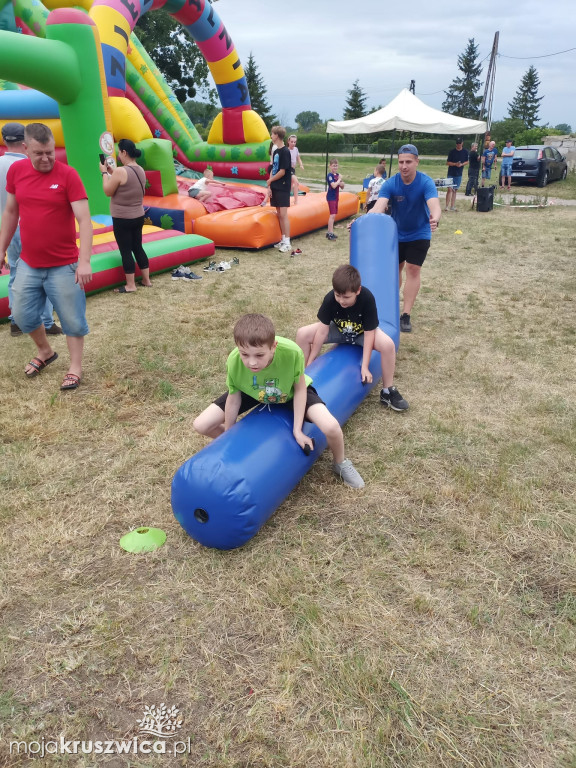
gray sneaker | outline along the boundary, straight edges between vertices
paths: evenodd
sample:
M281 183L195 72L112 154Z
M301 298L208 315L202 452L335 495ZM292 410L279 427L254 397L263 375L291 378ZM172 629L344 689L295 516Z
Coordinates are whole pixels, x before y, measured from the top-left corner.
M403 313L400 317L400 331L409 333L412 331L412 327L410 319L410 315L407 313Z
M340 476L345 485L355 489L361 489L365 487L365 484L362 478L358 472L354 467L350 459L346 459L339 464L334 462L332 465L332 471L339 476Z
M388 393L384 392L384 388L380 391L380 401L382 404L395 411L404 411L409 408L409 404L401 395L395 386L391 386Z

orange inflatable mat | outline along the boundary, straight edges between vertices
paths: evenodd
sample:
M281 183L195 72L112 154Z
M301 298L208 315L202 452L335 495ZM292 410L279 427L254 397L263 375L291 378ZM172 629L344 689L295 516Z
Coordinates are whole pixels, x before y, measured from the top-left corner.
M229 247L247 249L259 249L280 241L281 234L275 209L268 206L262 207L243 208L207 214L196 219L193 228L194 233L213 240L217 247ZM310 193L299 197L297 206L292 205L288 212L290 223L290 237L295 237L326 226L329 218L329 210L324 193ZM357 214L358 208L358 198L354 193L341 192L339 200L339 209L336 220L341 220Z

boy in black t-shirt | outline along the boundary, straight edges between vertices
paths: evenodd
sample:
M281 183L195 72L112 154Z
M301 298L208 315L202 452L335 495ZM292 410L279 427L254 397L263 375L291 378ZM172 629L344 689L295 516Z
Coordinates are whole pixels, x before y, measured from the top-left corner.
M378 316L375 298L367 288L362 287L360 274L356 268L351 265L342 265L335 270L332 280L333 290L327 293L317 314L319 322L299 328L295 340L304 352L306 367L317 358L324 343L354 344L364 347L361 368L361 377L363 382L372 383L372 375L368 367L372 350L380 351L381 359L383 388L380 394L381 403L396 411L406 411L409 406L395 386L392 386L396 357L394 341L378 327Z
M270 190L270 205L276 208L282 237L280 241L273 246L283 253L291 251L290 232L290 224L288 216L288 210L290 206L291 177L292 171L290 150L283 144L286 131L283 126L273 126L271 130L271 137L274 148L271 158L272 166L267 183Z

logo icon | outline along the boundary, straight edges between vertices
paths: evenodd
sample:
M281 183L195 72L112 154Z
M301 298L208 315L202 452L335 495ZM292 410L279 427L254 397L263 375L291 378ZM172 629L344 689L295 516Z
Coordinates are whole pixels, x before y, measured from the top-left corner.
M52 184L50 187L50 189L58 189L59 185L57 184Z
M137 719L140 734L150 734L158 737L169 738L175 735L178 730L182 727L183 719L177 708L173 706L169 708L162 702L159 706L153 705L145 707L144 714L142 719Z

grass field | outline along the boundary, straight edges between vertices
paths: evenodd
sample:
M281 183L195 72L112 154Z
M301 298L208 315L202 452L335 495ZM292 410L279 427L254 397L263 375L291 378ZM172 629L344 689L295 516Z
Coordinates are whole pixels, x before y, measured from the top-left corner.
M573 169L568 175L566 180L552 182L545 188L540 189L535 184L525 185L513 184L513 191L519 195L530 194L542 197L550 197L564 199L576 199L576 173ZM381 158L377 156L355 157L353 158L338 156L339 170L346 182L353 184L361 184L364 178L372 174L375 165ZM324 183L326 158L318 155L303 155L304 170L299 169L298 178L304 183ZM445 178L448 174L445 158L422 158L419 165L419 170L434 178ZM398 171L396 156L392 164L392 175ZM498 185L497 175L493 174L492 183ZM389 156L387 156L386 169L389 170ZM464 180L468 178L466 168L464 174ZM464 192L465 180L460 191Z
M246 310L269 313L281 334L293 337L299 325L313 321L335 266L348 260L348 235L342 225L333 244L320 231L296 240L304 255L290 259L272 250L238 253L241 265L191 284L156 276L153 289L122 296L108 292L89 298L84 380L77 393L58 392L66 360L64 339L54 339L61 358L36 379L26 381L22 369L35 350L27 338L10 338L7 325L0 328L3 346L0 463L2 495L0 506L0 764L14 768L28 764L27 757L9 753L9 741L131 739L147 705L176 706L185 720L177 738L191 741L188 756L46 755L43 765L228 768L576 768L575 592L576 292L574 209L557 207L541 210L509 209L444 215L423 271L423 287L413 312L414 333L402 336L395 383L411 405L405 415L382 410L375 389L345 426L346 449L367 482L361 493L344 488L330 472L325 454L255 538L239 551L207 551L185 535L170 511L170 482L177 467L206 443L190 429L193 417L225 387L224 367L235 319ZM158 526L167 532L167 544L152 554L133 556L118 548L119 537L138 525Z

